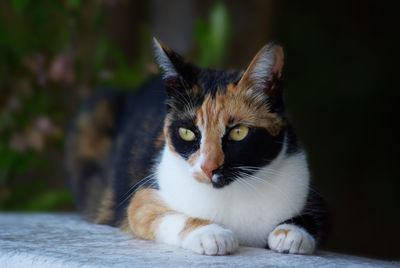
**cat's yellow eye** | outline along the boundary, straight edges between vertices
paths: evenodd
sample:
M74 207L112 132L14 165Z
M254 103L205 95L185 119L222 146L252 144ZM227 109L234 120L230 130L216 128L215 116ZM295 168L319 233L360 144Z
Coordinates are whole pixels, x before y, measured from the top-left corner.
M195 133L190 130L186 128L180 127L179 130L179 134L182 139L186 141L193 141L195 138Z
M229 136L232 140L236 141L240 141L244 139L248 134L249 128L245 126L241 125L235 127L229 132Z

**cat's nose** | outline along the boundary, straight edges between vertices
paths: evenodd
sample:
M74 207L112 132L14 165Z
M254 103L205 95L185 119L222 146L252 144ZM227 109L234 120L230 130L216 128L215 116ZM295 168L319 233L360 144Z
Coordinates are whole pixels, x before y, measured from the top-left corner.
M218 163L209 161L207 161L200 165L202 170L210 180L212 179L213 175L213 171L217 169L218 169L219 166Z

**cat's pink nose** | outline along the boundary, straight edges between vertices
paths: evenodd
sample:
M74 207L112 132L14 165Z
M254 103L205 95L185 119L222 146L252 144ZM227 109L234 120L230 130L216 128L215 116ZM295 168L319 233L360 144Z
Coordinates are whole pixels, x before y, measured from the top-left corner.
M207 161L200 165L202 170L210 180L212 179L213 175L213 171L217 169L218 168L218 164L215 162Z

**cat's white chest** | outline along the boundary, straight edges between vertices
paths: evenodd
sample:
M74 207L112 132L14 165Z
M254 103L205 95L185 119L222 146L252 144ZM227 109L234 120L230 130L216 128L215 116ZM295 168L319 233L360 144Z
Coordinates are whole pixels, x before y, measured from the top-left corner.
M236 181L218 190L208 184L200 183L193 178L187 168L186 163L183 159L173 153L166 147L157 170L160 189L160 194L169 207L191 217L197 217L210 220L232 230L238 238L241 245L263 247L267 245L268 234L280 223L300 213L304 206L307 194L309 181L309 175L304 155L299 154L286 159L281 159L279 163L270 165L270 171L266 170L255 174L253 178L249 177L241 181Z

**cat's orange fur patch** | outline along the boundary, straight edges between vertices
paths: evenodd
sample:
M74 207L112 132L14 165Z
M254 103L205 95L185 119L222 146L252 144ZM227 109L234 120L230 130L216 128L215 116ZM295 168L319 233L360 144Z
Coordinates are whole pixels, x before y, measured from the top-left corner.
M136 192L134 196L131 200L128 209L128 217L129 225L135 235L143 239L152 240L156 239L156 233L158 228L162 221L164 216L171 213L176 213L176 212L167 207L165 203L161 199L158 194L156 190L152 189L143 189Z
M179 234L179 236L181 239L182 240L189 234L193 231L200 227L212 224L212 222L210 221L197 218L188 218L185 223L184 227L183 228Z
M202 183L211 184L211 180L204 175L196 172L196 174L195 172L193 176L198 182Z
M232 117L234 120L233 124L243 124L255 127L261 127L267 129L270 134L274 136L278 135L284 124L282 118L275 113L269 112L265 105L266 99L262 94L256 97L248 92L250 86L248 81L242 80L238 85L232 84L228 85L225 93L217 93L214 98L209 94L196 114L196 125L204 127L207 134L212 134L209 136L214 136L213 134L221 135L225 132L225 127L229 125L229 121Z
M101 224L110 224L112 221L114 214L113 207L114 203L113 198L114 197L113 192L111 188L107 188L104 193L101 199L101 203L99 207L96 219L95 218L94 223Z
M167 114L167 116L164 122L163 135L165 139L167 145L171 151L172 152L176 153L176 151L173 145L172 144L171 138L169 134L169 127L171 123L171 119Z
M292 229L278 229L278 230L274 232L274 236L278 236L283 233L286 237L287 235L291 230Z
M210 179L205 176L204 174L195 172L194 175L193 175L196 180L201 183L206 183L210 184L211 183ZM188 160L189 165L194 166L198 160L198 159L200 155L200 150L198 150L189 157Z
M157 138L154 144L155 148L157 149L161 149L163 144L164 144L165 137L164 132L160 132L160 133Z
M128 234L134 234L131 228L130 227L128 217L125 217L122 222L119 226L120 230L125 233Z

